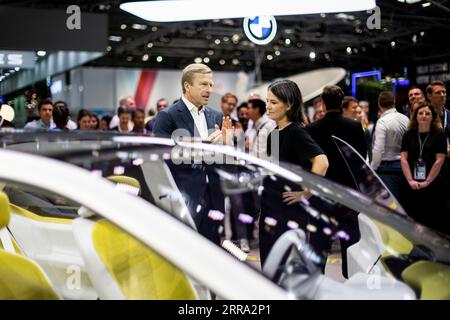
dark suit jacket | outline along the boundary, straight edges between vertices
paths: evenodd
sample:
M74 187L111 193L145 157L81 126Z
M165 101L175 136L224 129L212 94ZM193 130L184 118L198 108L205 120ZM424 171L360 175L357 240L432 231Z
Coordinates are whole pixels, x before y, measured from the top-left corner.
M152 131L155 135L169 138L176 129L184 129L188 131L192 137L198 137L200 136L190 112L181 98L178 102L165 109L158 112ZM205 107L205 114L208 130L214 129L216 123L221 129L222 123L222 114L206 106Z
M315 141L322 149L328 157L329 165L326 175L329 179L353 188L357 188L352 178L343 158L333 140L332 135L340 138L348 143L353 147L365 158L367 155L367 145L364 131L362 127L361 123L344 117L337 112L329 112L321 119L312 123L306 127L312 137Z
M208 168L202 165L188 164L175 164L171 161L166 161L167 164L179 189L183 194L188 208L200 233L218 245L220 241L218 229L220 224L208 218L208 213L210 209L218 210L224 213L224 199L220 189L220 182L214 174L208 174ZM178 102L165 109L158 112L153 128L153 132L156 136L171 137L172 133L177 129L184 129L188 131L191 137L200 137L200 135L189 110L181 98ZM221 129L222 123L222 114L205 106L204 109L208 130L213 130L216 123Z

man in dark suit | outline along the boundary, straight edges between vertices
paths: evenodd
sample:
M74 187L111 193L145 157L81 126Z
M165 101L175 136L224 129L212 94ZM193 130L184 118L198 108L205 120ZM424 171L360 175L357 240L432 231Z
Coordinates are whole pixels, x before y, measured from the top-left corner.
M342 155L332 139L333 135L347 142L358 151L364 159L367 155L367 146L363 129L361 123L352 119L344 118L341 114L341 109L344 93L340 87L336 86L326 86L323 90L322 97L322 101L325 112L325 116L321 119L308 125L307 129L314 140L322 149L325 153L329 162L329 167L325 176L326 178L352 188L357 189L356 185ZM350 236L350 241L341 241L343 275L347 277L346 249L352 244L358 241L359 237L358 223L356 214L340 218L340 224L343 225Z
M222 118L222 114L206 106L213 89L212 71L208 66L201 64L192 64L183 69L181 82L183 94L180 100L169 107L162 110L157 114L153 129L153 133L157 136L166 137L194 137L199 138L203 141L217 142L223 140L228 134L227 129L231 129L231 118ZM218 192L220 188L218 179L212 174L208 174L208 168L197 164L175 164L171 161L166 162L170 168L179 189L184 195L190 212L200 233L217 244L221 241L219 231L220 223L208 217L210 210L216 210L224 212L224 199L222 193Z

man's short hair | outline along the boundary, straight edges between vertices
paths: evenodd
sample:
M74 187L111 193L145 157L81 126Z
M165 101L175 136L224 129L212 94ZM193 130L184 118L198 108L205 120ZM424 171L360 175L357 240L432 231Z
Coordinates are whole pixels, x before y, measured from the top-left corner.
M393 92L389 91L384 91L379 94L378 101L379 106L380 106L385 109L389 109L395 107L395 96Z
M266 112L266 104L263 100L259 99L252 99L247 102L252 105L254 108L258 108L261 116L265 114Z
M334 85L332 86L328 86L324 87L321 97L326 107L326 110L341 110L342 102L342 101L344 97L344 93L342 89L338 86Z
M142 109L139 108L135 109L132 113L132 119L134 120L137 114L140 113L145 116L145 111Z
M124 96L126 97L122 97L119 101L119 105L120 107L125 106L126 106L126 103L127 99L131 98L132 99L134 100L134 97L132 96Z
M120 116L122 114L127 113L131 115L132 115L132 110L130 108L124 107L119 107L118 110L118 116Z
M237 96L232 93L228 92L224 94L221 98L221 102L223 103L227 101L227 99L231 97L235 99L237 104L238 100Z
M313 105L313 106L320 102L322 102L322 98L323 97L319 96L315 98L312 103Z
M37 109L38 107L38 111L40 111L41 107L44 105L48 104L52 105L53 108L53 104L51 100L49 99L45 99L41 100L38 104Z
M183 93L185 93L184 83L187 82L192 85L193 83L194 75L197 74L210 74L213 72L212 71L207 65L194 63L189 65L183 69L181 81Z
M244 108L248 108L248 103L246 102L242 102L236 109L236 110L238 113L240 109Z
M342 109L347 109L349 106L351 102L359 103L358 102L358 100L352 96L344 96L343 100L342 101Z
M444 82L440 81L441 80L437 80L435 81L434 81L427 86L426 91L427 94L432 94L433 92L433 87L436 86L443 86L444 88L446 87Z

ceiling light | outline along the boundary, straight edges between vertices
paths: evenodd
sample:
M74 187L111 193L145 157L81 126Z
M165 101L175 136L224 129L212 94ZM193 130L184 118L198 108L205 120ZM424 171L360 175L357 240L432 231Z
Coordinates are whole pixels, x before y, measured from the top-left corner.
M131 56L129 56L125 59L129 62L133 61L133 57Z
M111 41L115 42L119 42L123 39L122 38L121 36L112 36L114 35L108 37L110 38L107 38Z
M223 40L224 42L228 42L230 39L230 38L226 36L222 38L224 39Z
M113 49L112 48L111 46L107 46L106 51L109 52Z
M276 56L280 56L281 52L278 50L276 50L275 53Z
M149 54L144 54L142 57L142 61L144 61L144 62L149 60Z
M224 59L220 59L219 62L220 65L225 65L226 61Z
M310 61L311 60L315 60L316 56L316 53L313 51L312 50L309 54Z
M273 61L273 56L269 54L268 56L267 54L267 60L271 61L272 59Z
M356 48L353 48L353 52L356 54L360 51Z
M417 35L413 35L412 37L412 41L413 43L417 43Z
M154 26L150 29L154 32L156 32L158 29L158 27L156 26Z
M394 41L393 40L390 44L393 49L396 45L396 42Z
M151 42L150 41L147 45L148 48L152 48L153 47L153 43Z
M194 62L199 64L200 63L202 62L202 58L200 57L196 57L194 60Z
M292 44L291 43L291 40L288 38L285 39L285 44L288 45Z
M20 71L20 67L15 67L15 69L14 67L15 71Z
M301 1L295 0L284 0L282 5L279 4L279 0L228 0L225 6L212 6L209 0L168 0L164 1L140 1L124 3L120 4L121 9L148 21L170 22L177 21L208 20L215 19L238 18L261 16L274 16L327 13L332 12L347 12L364 11L372 9L376 6L375 0L342 0L338 1L334 0L305 0Z
M209 56L215 55L214 54L214 50L208 50L208 52L207 52Z
M40 50L42 51L37 51L37 55L41 57L44 57L46 55L46 51L44 51Z
M203 57L203 62L205 63L209 63L210 62L210 58L209 57L205 57L204 59Z
M139 24L133 24L132 27L133 29L138 30L145 30L147 29L147 25Z
M326 18L326 14L325 13L321 13L320 15L322 18Z
M120 27L121 30L125 30L127 27L127 25L126 24L122 24Z
M162 56L158 56L156 59L156 61L160 63L161 62L163 61L163 57Z
M331 55L329 53L325 53L324 56L324 58L328 61L332 60L331 59Z
M232 60L232 64L234 65L238 65L240 63L239 59L235 58Z
M219 45L221 42L221 40L219 39L215 39L214 43L217 45Z
M3 76L9 76L11 74L7 72L3 74L5 75Z
M422 3L422 6L423 8L431 6L431 3L429 2L425 2L427 3Z
M425 34L426 33L422 31L421 33L420 31L420 36L422 36L422 38Z
M347 54L351 54L352 52L352 48L351 47L347 47L346 50Z

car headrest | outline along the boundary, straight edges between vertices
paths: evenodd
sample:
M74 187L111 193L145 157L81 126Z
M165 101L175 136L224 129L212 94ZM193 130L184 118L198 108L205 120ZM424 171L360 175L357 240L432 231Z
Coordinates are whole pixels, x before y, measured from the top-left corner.
M122 191L135 195L139 195L140 191L140 184L138 180L132 177L119 175L120 176L110 176L106 178L111 181L116 183L117 188Z
M5 227L8 226L10 219L10 205L8 196L3 192L0 192L0 229Z

